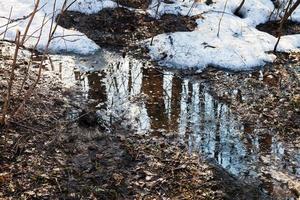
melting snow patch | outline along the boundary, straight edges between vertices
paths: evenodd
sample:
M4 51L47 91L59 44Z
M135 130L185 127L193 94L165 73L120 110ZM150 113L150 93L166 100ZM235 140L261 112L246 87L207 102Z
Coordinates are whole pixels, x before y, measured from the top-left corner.
M86 54L93 53L100 48L94 42L78 31L65 29L59 26L58 27L54 36L56 38L51 43L49 49L53 52L73 52L81 54ZM38 46L38 50L43 50L46 46L51 25L51 17L52 17L54 1L52 0L41 0L40 5L41 9L37 12L27 35L31 37L26 41L25 46L29 47L33 47L37 40L44 17L46 15L45 21L47 22L44 26L40 42ZM12 13L11 20L20 19L28 15L33 11L34 5L34 0L5 0L0 2L0 33L5 31L10 11L12 8ZM78 11L84 13L89 14L97 12L104 8L112 8L116 6L115 2L108 0L77 0L70 8L70 10ZM5 36L5 39L10 40L14 40L16 31L18 28L23 34L29 21L29 17L25 19L16 21L8 26L8 30ZM54 16L56 16L60 13L64 0L57 0L55 10ZM68 0L68 5L73 1Z
M236 9L240 4L240 0L221 0L208 6L204 3L193 3L194 1L188 1L182 2L177 0L173 0L173 4L161 4L162 9L159 9L158 16L168 13L179 14L184 15L188 14L191 16L201 14L202 18L197 20L198 26L193 32L179 32L168 34L162 34L155 37L151 46L150 40L145 41L146 45L150 51L150 56L164 66L182 68L196 68L201 70L210 65L231 70L249 70L255 67L261 66L268 62L273 62L276 56L268 52L273 50L277 39L270 34L259 31L254 27L259 24L268 21L274 9L273 3L269 0L247 0L241 10L243 17L235 16L234 13ZM283 36L279 44L278 50L283 51L298 51L300 44L300 35ZM153 4L149 11L153 16L154 10Z

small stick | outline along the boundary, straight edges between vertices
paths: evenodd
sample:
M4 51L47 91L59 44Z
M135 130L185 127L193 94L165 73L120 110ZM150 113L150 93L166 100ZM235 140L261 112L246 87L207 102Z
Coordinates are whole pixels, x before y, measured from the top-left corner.
M191 12L196 3L196 0L194 0L193 4L192 5L187 14L188 17Z
M33 20L35 15L38 11L38 7L40 2L40 0L36 0L35 6L31 16L27 25L25 29L25 30L21 43L22 47L24 44L24 42L26 38L28 32Z
M66 10L67 6L67 0L65 0L62 7L61 12L57 20L57 22L54 26L55 11L56 5L56 0L55 0L53 6L53 14L49 32L48 40L45 47L41 60L39 64L38 74L36 79L34 83L32 84L30 88L25 95L23 101L13 114L14 116L18 115L18 114L26 103L26 102L29 98L39 82L41 78L42 74L42 69L44 65L44 62L48 53L50 44L53 39L53 38L58 26L58 23L61 17Z
M155 19L156 19L159 11L159 7L161 3L161 0L158 0L157 9L156 8ZM150 44L152 47L153 44L154 36L152 36Z
M45 13L43 20L42 25L40 29L40 31L36 44L35 42L35 46L33 47L30 59L30 61L26 69L25 75L22 82L19 92L19 95L21 95L21 90L22 92L25 83L28 77L29 71L32 64L32 62L35 50L37 49L37 45L39 44L42 34L45 23L44 23L46 18L46 14Z
M13 8L13 5L10 10L9 16L8 20L7 25L4 32L3 39L4 40L8 29L9 23L10 25L11 16Z
M227 6L228 0L226 0L223 11L221 17L219 21L218 28L217 37L219 37L221 25L221 22L222 20Z
M285 11L285 13L280 23L280 25L278 29L278 38L273 50L273 52L276 52L282 35L282 30L285 23L289 17L289 15L288 15L290 7L293 1L294 0L289 0L289 2Z

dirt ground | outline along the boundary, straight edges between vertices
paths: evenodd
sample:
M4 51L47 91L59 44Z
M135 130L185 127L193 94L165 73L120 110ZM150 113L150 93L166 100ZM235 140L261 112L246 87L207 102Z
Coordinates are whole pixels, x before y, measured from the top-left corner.
M125 47L136 46L139 41L150 38L159 34L177 31L192 31L196 26L195 18L189 18L185 16L180 16L168 14L163 16L159 19L155 19L145 14L136 12L121 7L114 9L106 9L95 14L87 15L77 12L66 12L58 23L62 26L69 29L75 29L87 35L91 39L101 46L118 47Z
M136 8L144 9L148 8L151 2L150 0L117 0L117 4L118 3L125 6Z
M271 21L266 23L258 25L257 28L259 30L265 32L267 32L274 36L278 36L278 28L280 24L280 21ZM300 32L300 28L299 23L291 21L288 21L283 27L282 33L280 34L285 35L299 34Z

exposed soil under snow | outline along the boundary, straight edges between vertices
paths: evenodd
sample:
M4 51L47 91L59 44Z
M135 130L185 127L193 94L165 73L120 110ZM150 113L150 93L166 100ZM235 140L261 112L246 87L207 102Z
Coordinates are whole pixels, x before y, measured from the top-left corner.
M258 30L266 32L276 37L279 35L278 30L280 25L280 21L272 21L262 24L260 24L256 27ZM284 24L283 29L281 35L285 35L300 34L300 24L299 22L289 21L288 22Z
M155 19L145 14L119 7L115 9L105 9L96 14L87 15L77 12L66 12L62 17L59 23L59 25L69 29L75 29L87 35L91 39L101 46L113 46L126 47L134 45L138 42L145 39L150 38L162 33L165 33L181 31L192 31L196 26L195 18L193 18L168 14L163 15L160 19Z

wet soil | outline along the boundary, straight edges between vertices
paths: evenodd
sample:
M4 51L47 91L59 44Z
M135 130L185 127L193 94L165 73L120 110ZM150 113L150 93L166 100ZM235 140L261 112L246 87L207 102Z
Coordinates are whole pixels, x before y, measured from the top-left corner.
M244 116L252 121L256 120L269 127L277 128L285 134L292 134L296 137L300 130L299 123L300 116L299 97L300 92L299 67L299 53L294 53L288 54L284 53L282 54L278 53L277 58L273 64L265 66L262 70L249 73L229 73L230 75L226 74L225 72L212 70L210 80L213 84L211 89L215 91L218 96L235 106L232 107L238 107L239 115ZM220 90L213 89L214 87L219 88L220 86ZM245 115L251 112L251 115L245 116ZM248 107L249 110L244 110ZM224 93L226 90L227 94Z
M123 6L132 7L132 8L147 9L149 6L151 2L151 0L116 0L116 2Z
M62 75L59 66L47 64L44 69L44 74L38 88L34 92L21 113L10 117L5 127L1 127L0 138L0 198L9 199L151 199L155 198L188 199L250 199L256 199L264 196L259 189L239 181L236 177L229 174L216 164L208 163L195 154L190 154L186 144L177 140L172 134L166 135L137 134L129 127L125 128L122 124L126 119L119 118L107 121L104 116L97 116L100 126L90 126L95 119L94 111L88 104L95 101L85 101L83 91L72 88L64 88L61 81ZM18 93L28 62L25 58L18 61L13 92L13 103L11 108L17 107L22 100L23 93ZM5 79L8 68L2 66L8 66L12 58L8 55L4 59L7 63L1 63L0 74L1 78L0 87L2 94L6 87ZM36 68L34 63L32 68L30 68L28 81L24 85L29 85L36 77ZM75 110L77 115L69 116ZM231 185L224 185L224 180ZM91 90L91 94L98 95ZM6 44L0 48L5 49ZM79 102L73 102L75 98Z
M139 41L150 38L159 34L180 31L192 31L196 27L196 23L194 19L187 17L168 14L163 15L160 19L155 19L143 13L132 11L122 7L114 9L105 9L96 14L87 15L77 12L66 12L61 18L59 25L69 29L75 29L87 35L91 39L101 46L113 46L126 47L134 45Z
M259 24L256 28L261 31L266 32L276 37L278 37L278 30L280 25L280 21L270 21L268 22L263 24ZM298 22L294 22L290 20L285 24L284 24L282 32L282 35L286 35L299 34L300 32L300 25Z
M106 64L104 69L71 75L74 79L74 84L81 85L86 94L86 98L91 99L97 105L101 105L99 109L102 117L109 123L113 121L124 127L129 126L137 132L150 134L150 138L158 137L175 138L186 146L185 151L198 154L202 158L206 159L216 177L223 177L223 184L216 187L232 198L236 195L241 198L244 194L244 190L239 194L236 185L241 185L247 190L249 184L276 199L288 197L292 199L298 197L299 185L297 180L299 176L299 169L298 165L300 157L299 136L299 109L295 107L298 97L298 67L297 55L279 55L275 66L259 71L239 73L233 73L210 69L200 74L194 75L189 75L180 71L154 67L150 62L128 58L119 58ZM256 199L268 198L260 196ZM280 80L275 77L283 76ZM292 66L285 66L288 62ZM281 88L277 87L281 81ZM100 53L99 58L104 53Z
M292 198L296 199L299 198L300 190L299 180L300 176L299 171L299 154L300 140L299 136L300 130L300 108L299 106L300 82L299 54L277 54L278 57L272 65L266 66L261 70L249 73L234 73L218 71L212 69L206 72L209 77L211 85L210 90L219 98L229 103L231 109L244 125L243 133L247 135L250 133L249 138L257 137L258 145L261 150L258 154L259 162L267 164L271 162L271 167L262 167L261 171L263 174L260 179L268 192L273 198L278 199ZM285 164L286 155L290 155L296 153L292 156L295 160L291 159ZM253 146L255 143L252 139L248 139L247 145ZM271 180L267 177L273 177Z

